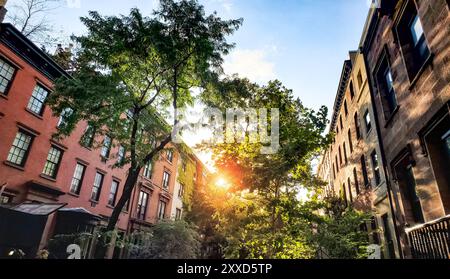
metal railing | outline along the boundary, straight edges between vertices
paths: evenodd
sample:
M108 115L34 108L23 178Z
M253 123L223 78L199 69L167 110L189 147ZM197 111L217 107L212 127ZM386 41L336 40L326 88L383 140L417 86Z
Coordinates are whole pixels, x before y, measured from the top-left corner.
M407 230L408 237L412 255L413 258L418 259L450 259L450 215L445 217Z

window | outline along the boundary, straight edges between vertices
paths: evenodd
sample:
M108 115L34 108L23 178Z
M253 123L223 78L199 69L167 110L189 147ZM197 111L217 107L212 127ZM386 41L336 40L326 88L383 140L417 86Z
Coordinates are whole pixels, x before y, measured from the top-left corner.
M52 146L49 151L45 165L43 170L43 174L47 176L52 178L56 178L61 159L63 151L59 149L53 146Z
M164 189L168 189L170 180L170 173L169 173L166 171L164 171L163 178L163 183L162 185Z
M369 133L372 127L371 119L369 110L366 110L365 114L364 115L364 119L366 128L366 132Z
M141 220L145 220L147 211L149 194L145 192L141 191L140 190L139 198L137 206L137 219Z
M166 155L167 160L172 163L173 161L173 157L174 155L173 150L169 149L171 150L167 150Z
M113 206L115 205L117 196L117 192L119 187L119 182L114 180L113 180L111 185L110 192L108 200L108 205Z
M355 167L353 170L353 175L354 177L355 189L358 196L360 194L359 183L358 179L357 170Z
M348 201L347 191L345 183L343 183L341 190L341 199L344 200L346 208L347 207L349 206Z
M340 145L338 149L339 153L339 162L341 166L343 163L342 154Z
M37 84L30 99L27 108L31 111L39 115L43 115L44 105L45 101L49 93L48 91L41 86Z
M348 132L348 139L349 143L350 153L353 153L353 144L352 140L351 129L349 129Z
M88 148L92 147L94 139L95 133L95 129L93 126L89 125L88 125L85 130L85 132L81 140L81 145Z
M396 28L398 38L402 51L403 56L409 77L410 81L413 81L427 59L430 55L430 51L427 44L422 23L415 6L414 1L409 1Z
M343 130L343 126L342 115L340 115L340 128L342 132Z
M364 154L362 157L361 155L361 165L364 182L365 187L366 185L366 188L370 186L369 180L367 172L366 161Z
M351 180L352 179L348 178L348 184L349 192L350 202L353 203L353 196L351 184Z
M335 159L336 165L337 173L339 173L339 167L338 158L336 154Z
M118 154L118 164L122 164L124 162L125 156L125 146L124 148L121 144L119 147Z
M11 84L11 82L15 74L16 70L17 69L3 59L1 57L0 60L0 94L2 94L7 95Z
M109 136L105 136L103 143L103 145L101 151L101 156L106 159L107 157L108 159L110 154L111 148L111 138Z
M165 217L166 206L166 202L162 201L159 202L158 211L158 219L163 220Z
M353 87L353 83L351 80L350 85L350 95L352 100L353 100L355 96L354 85Z
M152 162L150 161L145 164L145 165L143 174L145 178L151 179L152 177Z
M363 83L363 81L361 71L359 71L357 76L358 86L359 90L361 90Z
M178 208L176 210L176 214L175 219L177 220L181 220L182 218L182 210Z
M333 178L336 179L336 172L335 165L333 162Z
M358 141L361 137L361 133L360 129L359 120L358 113L355 113L354 118L355 126L356 134Z
M376 218L372 216L371 219L371 231L372 239L373 243L378 245L380 244L380 240L378 232L378 226Z
M420 199L417 193L416 185L416 181L413 169L414 161L411 154L411 149L408 145L400 154L392 164L393 172L394 177L397 182L401 197L405 216L406 222L409 226L413 226L424 222L424 218L421 205Z
M348 114L348 109L347 102L345 99L344 104L344 109L345 115L347 118Z
M7 161L14 164L22 167L25 165L29 152L31 146L34 138L33 136L25 132L26 131L19 130L19 131L16 135L11 148L8 155Z
M71 193L78 195L80 194L80 192L84 176L86 168L84 165L77 163L72 180L70 190Z
M373 151L371 155L372 165L374 175L375 179L376 185L379 185L381 181L380 171L378 159L378 155L377 155L376 151Z
M388 62L387 57L387 51L386 49L383 57L379 67L375 75L378 89L378 93L380 94L380 98L385 119L389 119L397 107L397 103L396 94L394 88L394 81L391 69Z
M1 195L0 198L0 204L7 204L12 202L12 197L3 195Z
M98 172L97 171L95 178L91 196L91 200L95 201L99 201L102 186L104 178L104 175Z
M185 161L183 161L182 164L182 171L185 173L187 169L187 165Z
M182 184L180 184L180 187L178 192L178 196L179 198L183 198L184 194L184 185Z
M343 150L345 162L345 164L348 164L348 158L347 154L346 143L344 142L343 146Z
M67 124L67 120L73 113L74 112L73 109L69 108L67 108L62 111L62 112L59 120L57 126L59 128L65 128L65 127Z

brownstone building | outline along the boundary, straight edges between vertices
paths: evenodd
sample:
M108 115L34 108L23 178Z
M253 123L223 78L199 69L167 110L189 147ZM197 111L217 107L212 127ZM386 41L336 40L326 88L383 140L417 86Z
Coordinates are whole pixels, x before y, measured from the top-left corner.
M38 250L46 247L49 239L58 234L93 233L106 225L119 197L122 193L126 175L127 166L120 168L110 168L113 164L124 156L124 150L108 136L96 140L104 145L99 149L92 148L93 139L90 127L85 123L80 123L71 136L57 142L52 136L63 122L63 118L55 118L45 103L46 97L51 93L54 80L62 76L69 77L51 58L10 24L0 24L0 208L0 257L4 256L12 249L21 249L31 258ZM179 168L183 158L175 145L169 145L157 160L143 168L139 181L126 208L120 216L118 224L119 233L123 235L146 230L161 219L171 218L177 212L171 212L174 199L190 194L175 188L177 173L184 170ZM195 156L188 154L194 164L193 169L204 171L201 164ZM82 257L93 257L95 252L92 245L84 249ZM21 223L18 216L24 217L24 227L16 229L15 225ZM10 220L6 218L11 213L18 217ZM115 251L114 257L121 257L121 251ZM183 204L179 202L176 209L181 209ZM54 208L44 214L44 209Z
M370 84L372 88L372 99L384 153L382 158L388 175L388 187L392 189L394 198L395 220L401 242L404 257L439 257L448 258L450 244L445 230L450 226L448 219L444 217L450 214L450 86L450 21L449 2L442 0L405 0L393 1L381 0L376 8L372 9L368 19L368 28L363 36L362 47L370 77Z
M370 242L382 246L380 257L387 258L398 258L398 249L390 204L391 200L388 195L386 177L381 159L382 153L378 131L375 126L376 117L372 106L370 88L363 55L360 51L353 51L349 53L350 58L344 62L334 106L330 129L334 134L333 142L325 152L319 168L319 177L328 183L326 194L340 197L348 205L372 214L372 220L363 227L370 232Z

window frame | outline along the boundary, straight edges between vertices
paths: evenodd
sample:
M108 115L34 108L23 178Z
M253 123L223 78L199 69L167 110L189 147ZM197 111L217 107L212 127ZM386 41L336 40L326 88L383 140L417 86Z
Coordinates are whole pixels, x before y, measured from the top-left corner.
M360 159L360 161L363 177L364 186L367 188L368 188L372 185L370 185L370 180L368 174L367 168L367 164L365 155L362 155Z
M91 201L98 202L99 202L103 185L104 183L105 178L105 174L98 171L97 171L95 176L94 179L91 195ZM101 178L100 183L100 185L96 185L98 174ZM94 189L96 189L96 195L97 196L93 197L94 193Z
M74 172L72 176L71 184L70 185L69 192L73 194L78 195L81 193L81 190L85 175L87 168L87 166L78 162L77 162L75 167ZM77 167L80 166L83 168L80 178L76 178L75 176L77 172ZM75 179L77 179L78 180L77 191L72 191L74 184L73 184Z
M174 151L172 149L168 149L166 152L166 159L169 163L173 163L174 155Z
M36 136L33 134L21 128L19 128L14 138L7 156L7 162L16 166L21 167L25 167L35 138ZM16 140L19 133L31 138L29 142L26 150L20 148L14 145L14 143ZM17 163L10 160L9 158L11 154L13 147L15 148L19 148L20 150L24 150L24 153L21 160L20 164L17 164Z
M424 29L422 18L414 0L407 0L402 7L400 12L394 23L395 39L398 41L401 54L411 86L412 87L421 75L426 65L430 62L433 55ZM423 36L418 40L423 42L420 44L414 44L414 39L412 34L411 25L417 19L419 20L423 31Z
M18 71L19 70L18 67L13 64L7 59L4 56L0 55L0 62L2 61L7 65L14 70L14 71L10 79L9 79L7 84L6 84L4 92L0 92L0 95L7 96L8 96L9 93L13 83L14 83L15 78ZM4 79L7 80L6 78L0 75L0 79Z
M145 221L147 216L147 212L149 199L150 194L146 192L141 190L139 193L139 195L136 210L136 217L138 220ZM145 204L144 202L145 200Z
M148 161L144 166L143 173L143 177L148 179L152 179L153 173L153 163L152 161Z
M45 111L46 101L51 92L48 88L43 85L37 82L30 97L26 109L31 112L42 117ZM40 93L35 90L38 89L38 88L47 93L42 101L36 97L35 98L35 93ZM35 104L34 100L40 104L39 112L35 111L33 107Z
M110 206L114 207L116 204L118 192L120 186L120 182L118 180L114 179L113 179L111 183L110 191L109 193L108 200L107 204ZM113 191L113 187L114 183L116 186L114 193ZM113 195L112 197L112 201L111 199L111 195Z
M372 171L373 171L375 182L377 186L381 184L381 172L379 158L378 154L376 150L374 150L371 154Z
M44 165L44 168L42 172L42 175L49 177L55 180L58 174L59 170L62 160L64 152L64 150L54 145L52 145L49 150L46 161ZM51 161L49 161L50 151L53 149L59 152L58 160L56 163ZM47 165L49 162L54 165L53 172L55 173L50 174L46 173Z
M164 220L166 216L167 202L162 200L159 200L158 209L158 220Z
M112 143L112 139L110 136L106 135L105 134L103 141L100 155L101 155L102 158L106 160L109 159L110 155L111 155ZM106 144L107 143L109 144ZM104 154L105 153L107 154Z
M164 190L168 190L170 186L171 173L169 171L165 170L164 170L163 174L162 183L162 187ZM167 180L166 179L167 176ZM167 183L165 182L167 181Z

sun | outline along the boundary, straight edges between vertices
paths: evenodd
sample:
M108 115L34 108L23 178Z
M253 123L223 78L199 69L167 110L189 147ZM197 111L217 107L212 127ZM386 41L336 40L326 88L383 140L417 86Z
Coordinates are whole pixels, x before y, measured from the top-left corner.
M230 185L228 181L224 178L218 178L216 181L216 185L218 188L227 189L231 186Z

